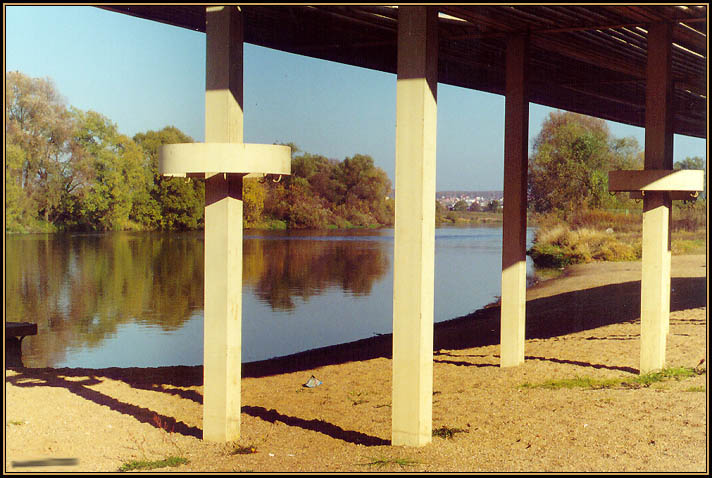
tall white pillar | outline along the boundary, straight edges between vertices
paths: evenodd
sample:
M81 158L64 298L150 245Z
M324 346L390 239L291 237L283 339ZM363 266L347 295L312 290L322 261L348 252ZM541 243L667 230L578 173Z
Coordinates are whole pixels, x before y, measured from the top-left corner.
M526 56L527 38L523 35L508 37L506 55L504 172L504 190L501 310L501 320L500 363L501 367L516 366L524 362L526 291L526 217L527 195L528 143L528 97L526 93Z
M205 201L204 360L203 439L210 441L224 442L238 439L240 432L241 384L241 306L242 284L242 219L243 213L242 190L242 175L216 172L212 175L206 174ZM207 57L206 62L206 128L205 143L243 143L242 85L243 51L242 18L237 6L208 6L206 10Z
M437 108L436 104L438 52L437 11L427 6L400 6L398 12L397 108L396 113L396 194L394 270L393 335L392 445L422 446L432 441L433 334L434 294L434 260L436 137Z
M666 337L669 325L670 303L670 268L671 261L670 240L671 200L668 192L650 191L644 195L641 297L641 373L662 369L665 364ZM648 33L648 53L646 75L645 152L645 169L673 170L673 94L672 71L672 24L651 24Z

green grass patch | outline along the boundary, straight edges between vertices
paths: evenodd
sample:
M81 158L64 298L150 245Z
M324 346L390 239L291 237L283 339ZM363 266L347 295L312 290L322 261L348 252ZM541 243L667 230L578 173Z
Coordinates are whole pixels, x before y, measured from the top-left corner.
M123 472L138 470L148 470L167 467L174 467L180 465L187 464L189 461L185 458L172 456L161 460L135 460L122 464L118 471Z
M648 387L654 383L670 380L679 380L706 373L706 369L701 369L689 367L675 367L673 368L667 368L659 371L643 374L633 378L622 378L600 379L585 377L579 377L555 380L549 380L538 384L524 383L518 387L522 388L567 389L578 388L589 389L593 390L615 388L641 388Z
M698 369L687 367L677 367L673 368L667 368L662 370L641 375L632 381L644 387L650 386L651 384L671 379L680 380L684 378L687 378L704 373L704 369Z
M622 379L596 379L588 377L575 377L575 378L552 380L548 380L538 384L525 383L520 385L520 388L533 388L556 389L566 389L579 388L594 389L611 388L620 386Z

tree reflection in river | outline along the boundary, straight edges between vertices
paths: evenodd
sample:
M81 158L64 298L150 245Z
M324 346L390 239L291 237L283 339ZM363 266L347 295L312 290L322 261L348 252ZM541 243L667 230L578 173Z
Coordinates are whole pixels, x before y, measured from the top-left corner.
M6 291L5 312L7 321L24 321L38 323L38 336L25 339L24 354L46 357L49 364L62 360L68 348L96 347L108 337L115 335L120 325L134 321L154 325L166 331L179 329L195 309L202 308L203 247L195 235L139 233L111 233L107 234L37 235L10 238L6 242Z
M11 236L6 237L5 317L7 321L22 321L38 323L38 335L23 340L23 356L40 358L41 366L52 366L63 361L68 351L99 347L107 338L115 337L121 325L134 323L168 332L179 329L196 314L203 315L203 232L175 233L143 233L67 234ZM368 295L375 281L390 269L385 241L358 241L319 237L312 241L309 236L291 237L285 234L260 237L245 236L243 247L243 293L252 293L274 310L289 311L295 307L295 298L306 300L335 286L352 295Z
M246 239L243 246L244 262L243 283L253 288L258 298L277 310L290 310L295 307L294 298L299 297L305 301L331 287L340 287L343 291L353 295L368 295L375 281L385 274L390 264L382 242L361 242L334 240L298 240L286 238Z

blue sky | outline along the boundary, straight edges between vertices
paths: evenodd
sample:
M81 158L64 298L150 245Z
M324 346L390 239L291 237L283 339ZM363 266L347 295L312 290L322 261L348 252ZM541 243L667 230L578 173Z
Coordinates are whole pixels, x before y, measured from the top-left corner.
M129 135L174 125L198 141L204 141L205 34L86 6L31 6L5 5L5 71L18 70L29 76L51 78L69 106L101 113L118 125L119 132ZM244 58L244 139L250 143L293 142L305 151L340 160L358 153L367 154L393 179L395 168L395 75L294 55L245 43ZM503 184L504 100L501 96L438 84L437 190L500 190ZM706 158L706 140L675 135L675 162L691 155ZM530 139L536 136L551 109L531 103L530 108ZM643 148L644 129L608 122L611 132L615 137L634 136Z

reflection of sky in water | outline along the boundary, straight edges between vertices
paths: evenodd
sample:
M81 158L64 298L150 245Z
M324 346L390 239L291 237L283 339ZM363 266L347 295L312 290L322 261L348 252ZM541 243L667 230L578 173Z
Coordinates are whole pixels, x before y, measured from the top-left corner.
M195 365L202 364L203 344L203 318L202 313L193 315L178 331L166 332L160 326L135 323L119 324L116 332L102 342L100 347L92 348L84 348L70 347L62 364L55 364L55 367L86 367L95 368L120 367L154 367L178 365Z
M305 300L297 294L291 298L295 308L288 310L276 310L258 296L252 284L243 284L242 359L246 362L281 356L313 348L352 341L392 331L393 251L393 229L371 231L365 230L344 236L327 233L310 234L303 232L289 234L288 240L351 241L357 248L359 240L367 248L378 247L389 263L385 273L375 279L368 295L350 293L330 284ZM501 227L458 228L436 228L435 275L435 322L452 319L472 312L496 300L501 291ZM93 348L68 346L63 358L51 364L44 364L40 358L26 357L25 366L84 367L143 367L203 364L203 310L197 308L185 323L174 331L151 323L156 311L146 310L144 316L122 324ZM245 234L245 239L286 240L285 234ZM64 309L68 295L63 289L60 300ZM527 247L531 245L533 229L529 229ZM527 271L531 275L532 263L527 258ZM38 340L37 336L25 340Z

